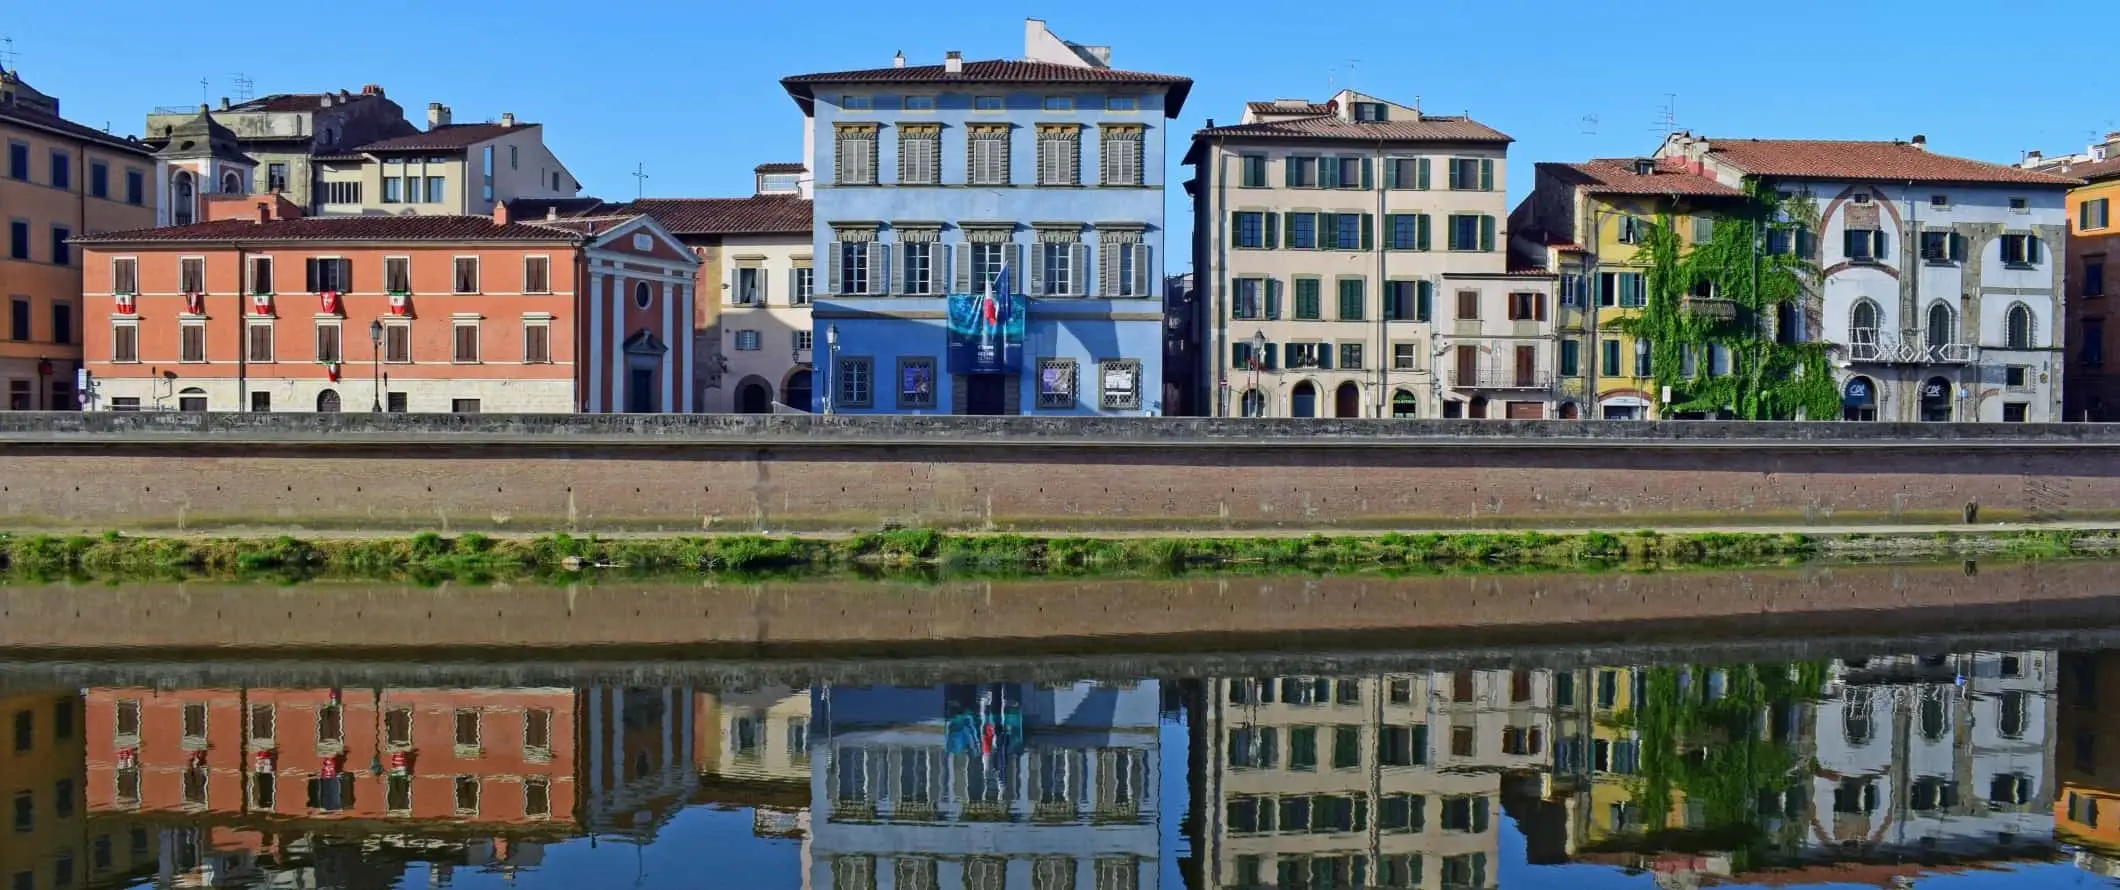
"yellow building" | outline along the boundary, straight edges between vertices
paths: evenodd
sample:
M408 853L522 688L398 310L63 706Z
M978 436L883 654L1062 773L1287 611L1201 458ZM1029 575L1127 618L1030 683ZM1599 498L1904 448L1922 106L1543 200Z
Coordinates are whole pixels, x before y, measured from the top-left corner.
M0 172L0 206L6 207L7 242L0 254L0 297L6 300L7 317L0 321L0 384L7 391L0 410L77 410L76 373L81 364L83 323L81 315L82 272L79 253L68 240L84 234L155 226L154 161L148 146L60 118L59 101L28 86L14 71L0 70L0 141L7 151Z
M2065 199L2069 219L2065 306L2068 328L2064 342L2069 344L2064 381L2064 412L2067 420L2120 421L2120 373L2107 374L2105 358L2109 296L2120 283L2120 219L2113 213L2120 204L2120 132L2112 132L2101 145L2091 146L2085 154L2062 159L2034 158L2027 164L2045 172L2082 179L2084 184L2071 190Z
M0 697L0 805L4 805L6 824L0 827L0 884L11 890L41 890L84 885L89 874L88 851L83 848L85 817L85 749L78 695L70 691L45 691Z
M2061 787L2053 805L2056 834L2108 860L2120 858L2120 651L2090 653L2063 653L2057 685L2057 747L2053 757Z
M1662 394L1655 383L1649 345L1619 331L1616 322L1638 316L1647 302L1648 228L1668 217L1685 248L1711 237L1716 213L1742 199L1742 192L1688 169L1677 159L1601 159L1583 163L1538 163L1534 191L1510 216L1511 248L1519 258L1557 271L1561 278L1556 334L1563 403L1557 416L1641 420L1661 418ZM1707 355L1686 357L1685 362L1728 362L1727 356L1713 350Z

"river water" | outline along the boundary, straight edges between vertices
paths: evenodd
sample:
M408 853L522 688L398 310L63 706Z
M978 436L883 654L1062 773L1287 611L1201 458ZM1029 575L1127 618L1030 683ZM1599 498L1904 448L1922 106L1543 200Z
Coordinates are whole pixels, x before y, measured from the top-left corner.
M1876 575L1880 606L1851 621L1836 600L1814 623L1761 614L1743 634L1728 619L1594 624L1495 619L1462 635L1200 633L1169 640L1129 635L1122 615L1105 638L967 646L977 631L833 648L788 629L801 647L756 653L628 639L527 648L477 645L438 627L436 641L350 647L257 643L224 611L225 634L199 623L146 643L81 636L0 646L1 890L108 887L771 888L1029 890L1188 888L1882 887L1975 888L2110 886L2120 864L2120 638L2120 609L2095 596L1988 612L1903 608ZM0 619L34 622L66 601L174 616L246 599L257 614L431 602L445 615L491 591L196 587L185 589L7 588ZM1703 588L1761 587L1766 576L1699 574ZM1224 591L1233 604L1260 599L1255 581ZM656 592L613 587L602 608Z

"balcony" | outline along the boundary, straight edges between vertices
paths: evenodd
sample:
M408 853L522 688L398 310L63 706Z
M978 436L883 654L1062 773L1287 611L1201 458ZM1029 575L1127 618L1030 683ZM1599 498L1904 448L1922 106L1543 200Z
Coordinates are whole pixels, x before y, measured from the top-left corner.
M1974 346L1964 343L1930 343L1914 338L1877 330L1855 329L1847 347L1850 362L1899 365L1966 364L1973 360Z
M1553 383L1552 373L1543 370L1458 368L1452 376L1451 385L1453 389L1470 391L1549 390Z

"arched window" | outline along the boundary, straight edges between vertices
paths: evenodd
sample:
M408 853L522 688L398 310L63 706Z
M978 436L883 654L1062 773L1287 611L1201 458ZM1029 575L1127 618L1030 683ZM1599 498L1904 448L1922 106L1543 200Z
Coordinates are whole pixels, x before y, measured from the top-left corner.
M1936 302L1929 308L1926 321L1926 344L1931 350L1940 348L1954 341L1954 314L1946 303Z
M1875 728L1871 690L1848 687L1845 698L1842 725L1844 738L1851 747L1861 747L1867 745L1874 737Z
M208 410L208 399L204 389L196 387L187 387L178 392L179 410L185 412L204 412Z
M1878 341L1878 330L1880 326L1881 312L1877 304L1867 299L1857 300L1851 311L1850 322L1850 343L1860 345L1875 345Z
M194 220L194 188L192 175L187 171L180 171L175 176L172 183L171 205L172 209L172 224L177 225L190 225Z
M1301 381L1293 388L1291 398L1291 416L1299 418L1312 418L1316 416L1316 405L1317 395L1315 385L1308 381Z
M1398 389L1393 394L1391 400L1391 417L1402 419L1409 419L1417 416L1417 400L1413 393L1405 389Z
M650 286L647 282L636 282L633 300L639 309L647 309L652 303L652 292Z
M225 194L240 194L242 190L240 174L234 171L229 171L224 174L221 191Z
M339 413L341 409L341 397L334 389L325 389L318 394L316 407L317 413Z
M1241 415L1245 417L1265 417L1265 398L1262 392L1256 389L1249 389L1244 392L1241 401Z
M2011 305L2006 316L2005 332L2006 348L2024 350L2033 348L2035 336L2034 319L2031 310L2025 304L2020 303Z

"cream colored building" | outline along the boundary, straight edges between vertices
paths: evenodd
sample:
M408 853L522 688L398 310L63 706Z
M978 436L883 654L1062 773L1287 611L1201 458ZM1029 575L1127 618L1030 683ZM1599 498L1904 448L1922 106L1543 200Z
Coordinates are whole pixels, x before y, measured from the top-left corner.
M316 177L312 215L488 215L497 203L520 199L552 199L578 196L582 185L544 143L542 125L517 121L512 112L491 123L453 124L450 109L433 102L428 109L429 130L314 157Z
M1185 162L1196 169L1188 185L1196 215L1194 267L1204 285L1188 327L1202 338L1197 366L1173 370L1172 377L1206 413L1217 416L1398 417L1469 416L1497 403L1551 404L1551 280L1541 275L1511 275L1507 251L1506 154L1511 138L1466 116L1434 114L1351 91L1322 104L1292 99L1249 103L1240 123L1197 131ZM1528 300L1524 319L1511 312L1519 293L1543 294L1544 313ZM1529 345L1532 365L1524 370L1518 348ZM1493 417L1531 409L1494 406ZM1458 375L1461 354L1473 363Z
M1497 885L1503 772L1542 772L1550 761L1552 689L1545 671L1466 671L1374 676L1249 678L1207 680L1202 733L1207 764L1201 824L1206 887L1372 886L1483 889Z

